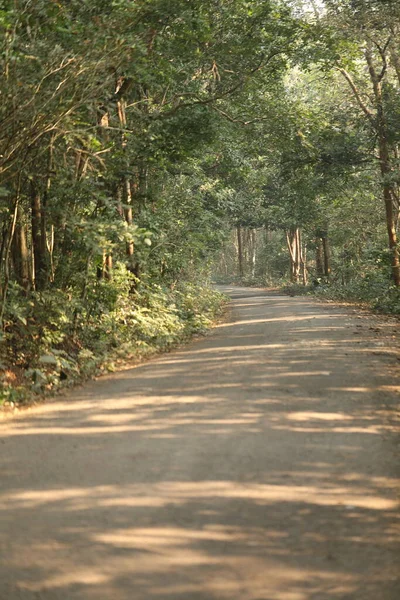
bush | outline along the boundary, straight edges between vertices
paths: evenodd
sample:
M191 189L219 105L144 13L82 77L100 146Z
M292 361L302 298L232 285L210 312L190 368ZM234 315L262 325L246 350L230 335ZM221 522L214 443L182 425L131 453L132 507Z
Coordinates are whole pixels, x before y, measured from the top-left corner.
M99 280L93 275L84 298L73 298L67 292L55 291L31 294L30 299L20 303L20 290L11 293L0 360L0 368L9 375L0 377L0 402L15 402L27 398L27 392L40 393L54 389L65 383L88 377L100 368L114 368L116 360L125 360L141 357L169 348L196 333L203 332L221 312L225 297L205 283L182 283L173 288L156 284L138 283L122 264L114 270L113 281ZM134 282L137 287L132 289Z
M314 289L315 294L321 297L333 300L346 301L351 301L366 305L379 312L390 314L400 314L400 289L393 285L384 274L377 272L372 272L363 277L355 280L345 285L337 283L320 285Z

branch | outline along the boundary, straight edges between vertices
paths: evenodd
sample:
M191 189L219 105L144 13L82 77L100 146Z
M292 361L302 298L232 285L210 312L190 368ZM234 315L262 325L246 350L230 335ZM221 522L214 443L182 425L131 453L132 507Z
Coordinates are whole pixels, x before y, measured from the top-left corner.
M377 48L380 56L382 60L382 69L379 75L377 75L375 70L376 69L372 68L374 77L379 84L384 77L388 67L386 54L392 40L392 33L388 38L388 39L382 49L381 45L378 42L368 35L365 36L369 43L369 47L367 51L369 55L369 61L372 65L371 42Z
M285 231L287 244L290 254L292 261L295 262L295 257L292 245L290 238L289 233L286 229Z
M189 93L183 93L179 95L179 99L186 97L193 98L193 102L179 102L175 107L168 111L151 115L155 118L162 116L170 116L176 113L178 110L196 105L209 105L219 100L231 95L244 85L254 74L264 68L273 58L283 53L283 49L270 54L265 61L263 56L259 63L234 85L231 88L209 98L205 99L200 98L197 94L188 92ZM174 101L171 99L170 103Z
M391 34L388 39L383 48L381 47L379 43L374 40L372 40L375 45L377 48L382 60L382 69L380 74L376 76L379 84L382 80L387 70L388 65L387 62L387 58L386 54L392 39L392 38Z
M235 118L219 108L219 107L215 105L211 105L211 108L220 114L229 121L233 123L239 123L245 126L247 126L251 124L261 122L267 120L269 120L269 117L256 117L252 119L248 120L244 120L239 118Z
M338 67L339 72L343 75L346 80L351 88L356 99L360 107L374 126L375 124L375 120L373 112L370 110L363 100L358 89L355 84L351 76L345 69Z

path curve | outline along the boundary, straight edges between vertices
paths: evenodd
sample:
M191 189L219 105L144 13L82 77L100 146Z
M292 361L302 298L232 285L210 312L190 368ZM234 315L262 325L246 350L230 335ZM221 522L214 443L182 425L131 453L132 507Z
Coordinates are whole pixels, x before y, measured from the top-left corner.
M395 419L398 400L398 363L393 346L395 323L305 298L290 298L258 290L226 288L232 297L232 316L205 338L148 363L90 383L78 391L0 422L0 600L399 600L399 434Z

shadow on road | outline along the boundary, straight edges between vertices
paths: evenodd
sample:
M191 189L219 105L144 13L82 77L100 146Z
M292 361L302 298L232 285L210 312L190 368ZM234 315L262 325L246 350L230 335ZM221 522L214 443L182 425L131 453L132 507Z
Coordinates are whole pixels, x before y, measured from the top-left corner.
M385 353L368 328L360 335L354 318L343 310L323 307L306 299L294 299L241 290L236 293L233 321L222 323L211 336L161 359L98 381L84 388L75 399L60 399L2 426L2 478L0 502L1 555L0 598L158 600L396 600L400 595L398 576L399 525L397 500L399 467L395 458L399 441L395 418L397 400L394 377L388 379L386 366L396 359Z

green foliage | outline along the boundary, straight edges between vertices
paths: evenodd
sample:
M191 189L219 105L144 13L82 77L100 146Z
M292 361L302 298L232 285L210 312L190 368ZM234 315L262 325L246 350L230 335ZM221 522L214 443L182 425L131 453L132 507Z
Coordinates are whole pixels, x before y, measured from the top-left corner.
M208 280L212 264L218 263L218 277L237 279L237 240L230 233L239 226L243 234L242 283L271 284L289 280L287 233L300 231L307 264L305 278L320 280L315 254L322 236L331 243L331 288L345 285L378 305L386 293L386 306L396 307L395 291L390 290L381 187L390 188L395 210L399 194L399 164L400 120L397 10L391 3L372 0L329 2L318 18L299 0L233 0L57 1L4 0L0 4L0 123L0 232L1 359L8 374L4 379L5 398L28 385L39 393L93 372L102 365L166 348L207 327L221 305L221 297L199 283ZM365 64L366 48L377 66L382 63L382 103L377 106ZM383 177L380 171L377 118L382 108L390 161ZM343 76L344 68L359 93L358 98Z
M116 361L136 359L167 349L197 333L203 332L221 312L225 297L210 288L206 281L202 284L182 283L174 290L157 284L144 285L132 296L130 290L131 277L127 275L125 267L121 264L112 282L96 282L84 303L74 302L62 295L42 294L34 299L29 311L22 317L17 306L7 315L7 327L4 342L3 366L10 363L23 374L19 387L5 379L0 386L2 401L7 403L24 401L28 397L28 392L41 394L89 376L101 369L112 369Z
M368 306L378 312L389 314L400 315L400 294L399 289L390 282L386 276L385 278L379 270L364 276L349 283L345 286L339 283L334 283L330 285L323 285L314 290L317 295L323 298L340 301L353 302Z

